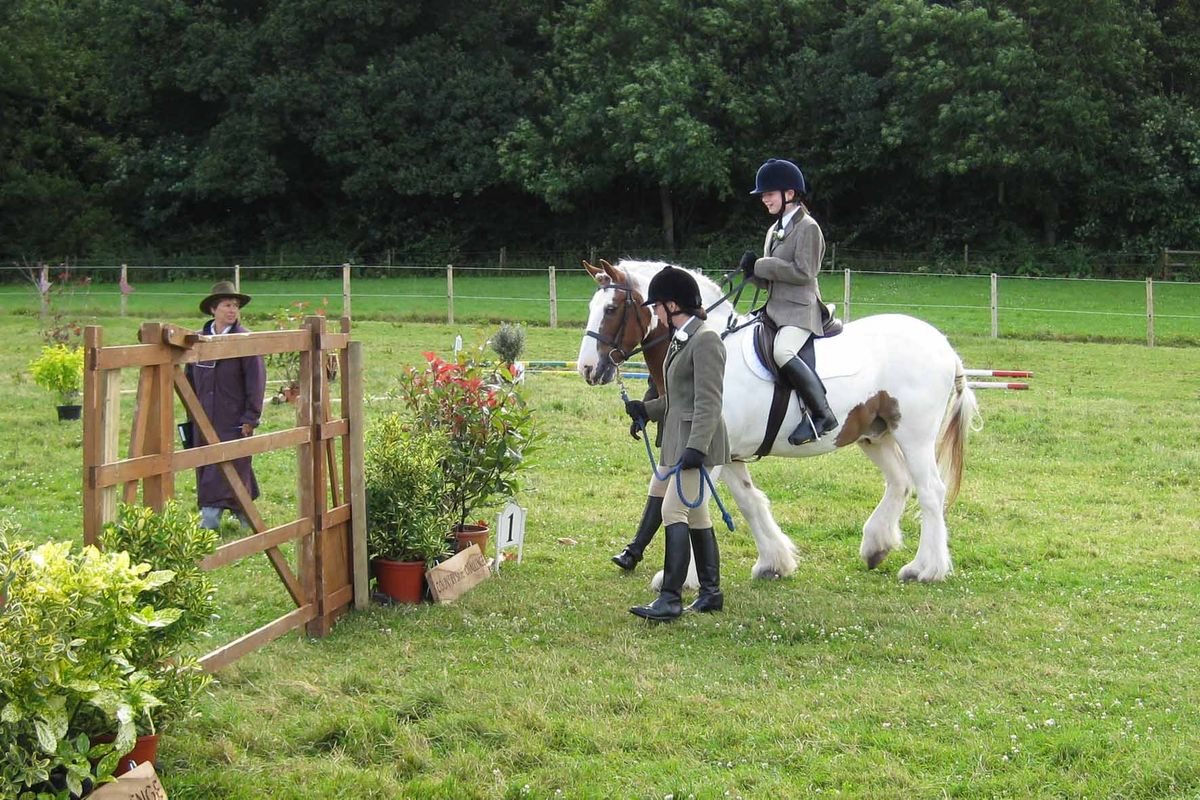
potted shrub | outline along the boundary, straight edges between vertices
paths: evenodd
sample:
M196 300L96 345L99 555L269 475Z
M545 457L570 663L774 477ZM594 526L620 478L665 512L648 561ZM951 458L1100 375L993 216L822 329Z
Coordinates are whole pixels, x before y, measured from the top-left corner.
M135 640L127 656L130 664L156 682L157 705L138 721L138 734L147 747L156 747L159 731L173 721L194 715L197 702L213 678L201 668L190 651L193 644L207 635L216 615L215 590L206 572L201 569L201 561L215 550L218 543L218 531L201 528L199 515L184 508L172 499L159 513L149 507L121 504L117 521L106 525L98 540L107 552L126 551L134 564L148 564L151 569L173 573L173 580L147 591L142 599L156 608L178 612L171 625L148 627ZM129 759L122 758L116 774L121 774ZM147 755L134 761L153 760L153 749Z
M368 547L380 591L399 602L420 602L424 595L425 571L447 553L446 531L452 518L445 502L445 476L442 462L449 443L441 431L417 425L400 413L394 412L375 422L366 434L364 465Z
M170 571L151 571L147 564L135 564L125 552L103 552L91 546L76 551L70 542L49 542L37 547L14 540L20 531L10 524L0 525L0 718L0 797L80 797L94 784L111 777L120 757L134 744L136 723L159 705L158 681L128 660L146 630L166 627L176 620L179 612L157 609L147 601L147 594L174 579ZM85 728L100 723L116 733L114 744L96 744Z
M426 365L424 369L407 368L401 375L400 394L418 427L444 432L448 443L442 461L445 483L445 504L450 510L455 531L477 529L480 525L469 525L467 520L477 515L477 510L493 501L511 496L518 487L518 472L527 466L527 457L537 441L532 412L510 374L486 375L480 364L461 352L455 362L444 361L432 353L425 353Z
M508 370L509 376L515 382L520 383L524 377L524 364L519 360L523 352L525 343L525 331L523 327L507 323L502 323L500 328L489 340L492 347Z
M58 344L43 347L41 354L29 366L35 384L58 396L58 420L79 420L81 407L77 403L81 392L83 375L83 351L79 348L71 348L64 344Z

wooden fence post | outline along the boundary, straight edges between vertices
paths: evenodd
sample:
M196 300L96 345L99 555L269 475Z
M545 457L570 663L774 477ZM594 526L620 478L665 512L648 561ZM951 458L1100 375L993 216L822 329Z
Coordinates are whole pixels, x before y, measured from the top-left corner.
M39 295L40 293L40 318L45 319L49 314L49 289L50 285L49 278L49 270L47 265L42 265L40 272Z
M1146 317L1147 345L1151 347L1155 346L1154 321L1154 310L1153 277L1147 277L1146 282Z
M453 268L452 264L448 264L446 268L447 288L447 297L448 307L447 314L448 324L454 325L454 302L453 279Z
M1168 248L1164 247L1160 249L1160 257L1161 279L1167 280L1170 261Z
M847 268L844 272L843 314L843 320L847 323L851 321L851 270Z
M342 264L342 285L343 296L342 317L351 318L351 267L349 263Z
M554 265L549 265L548 269L550 306L549 317L549 326L556 329L558 319L556 281L556 271Z
M990 304L991 316L991 338L999 338L998 317L998 277L996 273L991 273L990 279L991 289L991 300Z
M120 278L120 316L125 318L127 310L127 299L126 286L128 286L127 275L127 265L122 263Z
M235 264L234 269L234 287L236 292L241 292L240 275L240 265Z
M499 252L499 264L498 268L499 272L503 273L506 268L506 247L502 246Z
M363 395L363 359L361 342L352 341L348 344L347 359L343 375L347 390L343 395L349 398L348 408L343 411L350 421L349 450L350 464L359 466L351 471L347 491L351 505L352 564L351 571L353 578L355 608L360 610L369 607L370 597L368 578L368 554L366 534L365 485L361 467L365 458Z
M116 460L118 455L120 424L120 370L101 370L96 367L97 351L101 348L103 332L100 326L86 326L84 333L85 361L83 404L83 456L85 469L83 495L83 531L85 544L94 544L104 524L116 519L117 486L96 487L95 465Z

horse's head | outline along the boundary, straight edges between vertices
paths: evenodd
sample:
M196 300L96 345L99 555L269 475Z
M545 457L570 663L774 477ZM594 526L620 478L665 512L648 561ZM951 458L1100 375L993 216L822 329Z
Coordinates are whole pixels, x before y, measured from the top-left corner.
M617 368L639 345L646 335L657 323L649 309L642 306L643 293L630 273L601 259L599 268L585 261L581 262L598 286L589 304L589 315L577 362L578 371L590 385L607 384L616 376Z

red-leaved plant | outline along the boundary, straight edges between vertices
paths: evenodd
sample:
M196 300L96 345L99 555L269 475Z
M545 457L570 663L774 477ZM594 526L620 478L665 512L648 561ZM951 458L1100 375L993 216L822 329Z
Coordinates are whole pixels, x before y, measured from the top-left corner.
M446 361L427 351L425 368L406 367L400 378L400 396L412 415L415 424L442 431L449 437L449 446L443 462L446 480L446 504L460 528L477 508L515 493L518 487L517 473L527 466L527 458L538 438L532 413L507 365L494 372L462 352L455 361Z

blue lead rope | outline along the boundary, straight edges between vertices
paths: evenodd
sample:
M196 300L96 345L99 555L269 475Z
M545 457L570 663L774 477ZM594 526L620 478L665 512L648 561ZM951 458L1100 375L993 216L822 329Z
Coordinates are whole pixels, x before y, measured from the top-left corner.
M668 481L673 475L677 476L682 470L679 462L666 470L665 474L659 474L645 425L647 421L640 417L634 420L642 434L652 471L656 479L662 481ZM709 472L702 464L699 469L703 482L707 484L712 495L721 513L724 522L729 531L734 531L735 527L732 517L723 504ZM675 483L678 497L683 504L689 508L698 508L704 500L704 485L702 484L697 498L694 502L690 501L684 496L681 482L678 478ZM622 401L629 402L629 397L622 383L621 388Z

